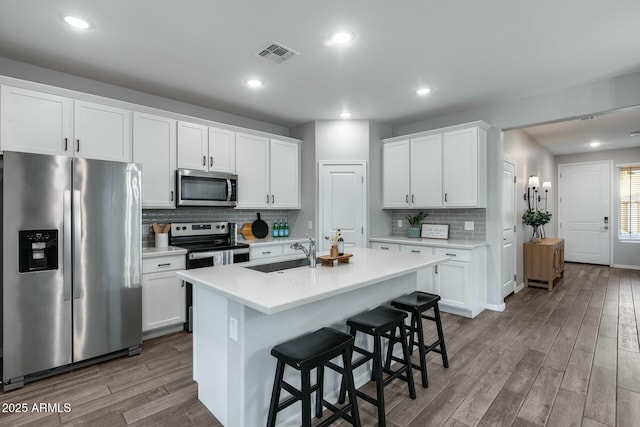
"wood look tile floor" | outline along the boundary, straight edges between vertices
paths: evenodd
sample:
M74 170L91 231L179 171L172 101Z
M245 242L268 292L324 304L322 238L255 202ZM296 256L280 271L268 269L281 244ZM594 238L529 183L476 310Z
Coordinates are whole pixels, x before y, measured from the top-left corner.
M530 288L508 297L504 313L485 311L474 320L443 314L450 368L444 370L439 354L429 354L429 388L423 390L416 371L417 399L409 400L405 382L395 381L386 387L387 425L391 427L456 426L640 426L640 352L639 341L640 307L640 271L623 270L597 266L567 263L565 274L553 291ZM9 403L27 404L29 413L0 413L0 426L88 425L93 426L220 426L218 422L197 399L197 385L192 379L191 334L177 333L146 341L141 355L107 362L29 384L17 391L0 394L1 409L6 409ZM361 400L359 406L364 426L377 426L375 408ZM60 404L60 412L32 412L33 403ZM435 328L431 322L425 321L429 336L435 337ZM373 388L370 382L362 388L372 393ZM70 412L64 412L64 403L70 404Z

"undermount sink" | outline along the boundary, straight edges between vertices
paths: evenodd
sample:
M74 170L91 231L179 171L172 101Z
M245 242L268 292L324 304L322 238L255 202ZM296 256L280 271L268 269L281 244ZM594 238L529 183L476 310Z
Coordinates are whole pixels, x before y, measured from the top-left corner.
M301 259L291 260L265 264L243 267L245 268L254 270L266 273L277 271L285 270L300 267L309 267L309 260L305 258ZM316 265L320 262L316 261Z

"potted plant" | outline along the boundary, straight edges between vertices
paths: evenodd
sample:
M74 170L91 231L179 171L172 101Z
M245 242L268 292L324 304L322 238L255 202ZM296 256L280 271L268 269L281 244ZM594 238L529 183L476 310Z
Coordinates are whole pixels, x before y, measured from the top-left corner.
M415 215L409 214L405 216L410 225L407 232L407 236L411 238L420 238L420 223L428 214L421 212Z
M551 221L552 214L546 211L541 211L529 209L523 214L522 221L526 224L532 226L532 235L531 242L536 243L540 242L544 231L543 226Z

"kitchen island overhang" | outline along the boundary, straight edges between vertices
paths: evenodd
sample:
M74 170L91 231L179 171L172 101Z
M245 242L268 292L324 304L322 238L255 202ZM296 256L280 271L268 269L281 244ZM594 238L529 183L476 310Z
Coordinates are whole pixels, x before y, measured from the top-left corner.
M379 250L355 248L351 250L354 255L350 263L332 267L300 267L279 272L262 273L237 265L216 267L178 272L178 277L193 284L194 331L193 336L194 378L198 383L198 398L226 426L264 425L266 419L275 369L275 360L270 354L271 348L276 344L325 326L346 330L345 318L387 302L395 297L417 290L417 271L445 262L447 257L408 253L391 253ZM337 400L338 376L327 375L325 379L326 400ZM299 404L279 413L278 421L298 422ZM356 385L360 386L368 381L367 366L355 370ZM299 386L297 371L287 371L288 381ZM364 340L357 345L367 345Z

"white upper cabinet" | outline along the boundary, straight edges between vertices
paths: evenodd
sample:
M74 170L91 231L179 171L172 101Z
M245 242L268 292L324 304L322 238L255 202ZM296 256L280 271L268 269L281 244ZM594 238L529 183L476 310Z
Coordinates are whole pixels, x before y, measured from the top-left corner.
M133 161L142 164L142 192L143 208L175 208L175 189L176 153L176 120L163 117L135 112L133 116Z
M8 86L2 86L0 93L0 122L2 150L58 155L72 155L73 125L73 100L59 96Z
M270 176L271 198L270 202L272 208L295 209L300 209L300 145L297 143L292 143L271 139L270 146Z
M178 121L177 128L177 142L178 146L177 163L179 169L188 169L204 171L208 171L208 127L203 125L196 124L182 121Z
M209 127L208 153L209 159L209 171L225 172L236 174L236 132L217 128Z
M486 135L485 131L477 127L443 133L443 148L444 206L451 207L486 207Z
M383 206L386 208L406 208L410 206L410 175L409 171L410 159L410 142L407 140L383 144Z
M235 173L235 132L182 121L178 121L178 168L205 171L211 171L231 173Z
M443 171L442 154L442 136L438 134L411 140L410 172L411 180L411 196L410 198L411 206L415 208L433 208L442 206L443 195L442 176Z
M74 135L75 141L74 148L76 157L115 161L131 161L131 111L99 104L75 100L74 105L75 114L74 121Z
M2 129L2 150L73 156L93 159L119 161L131 161L131 111L90 102L81 101L26 89L4 86L0 94L1 98L0 124Z
M270 204L269 161L269 139L267 138L238 133L236 135L236 170L238 177L237 204L237 208L268 208Z
M383 143L383 208L440 208L444 207L477 208L486 207L486 183L487 179L486 158L486 132L484 127L476 126L455 128L447 132L432 131L406 140L393 140Z
M236 169L238 177L238 208L259 208L300 209L300 147L298 143L284 141L246 134L236 133Z

